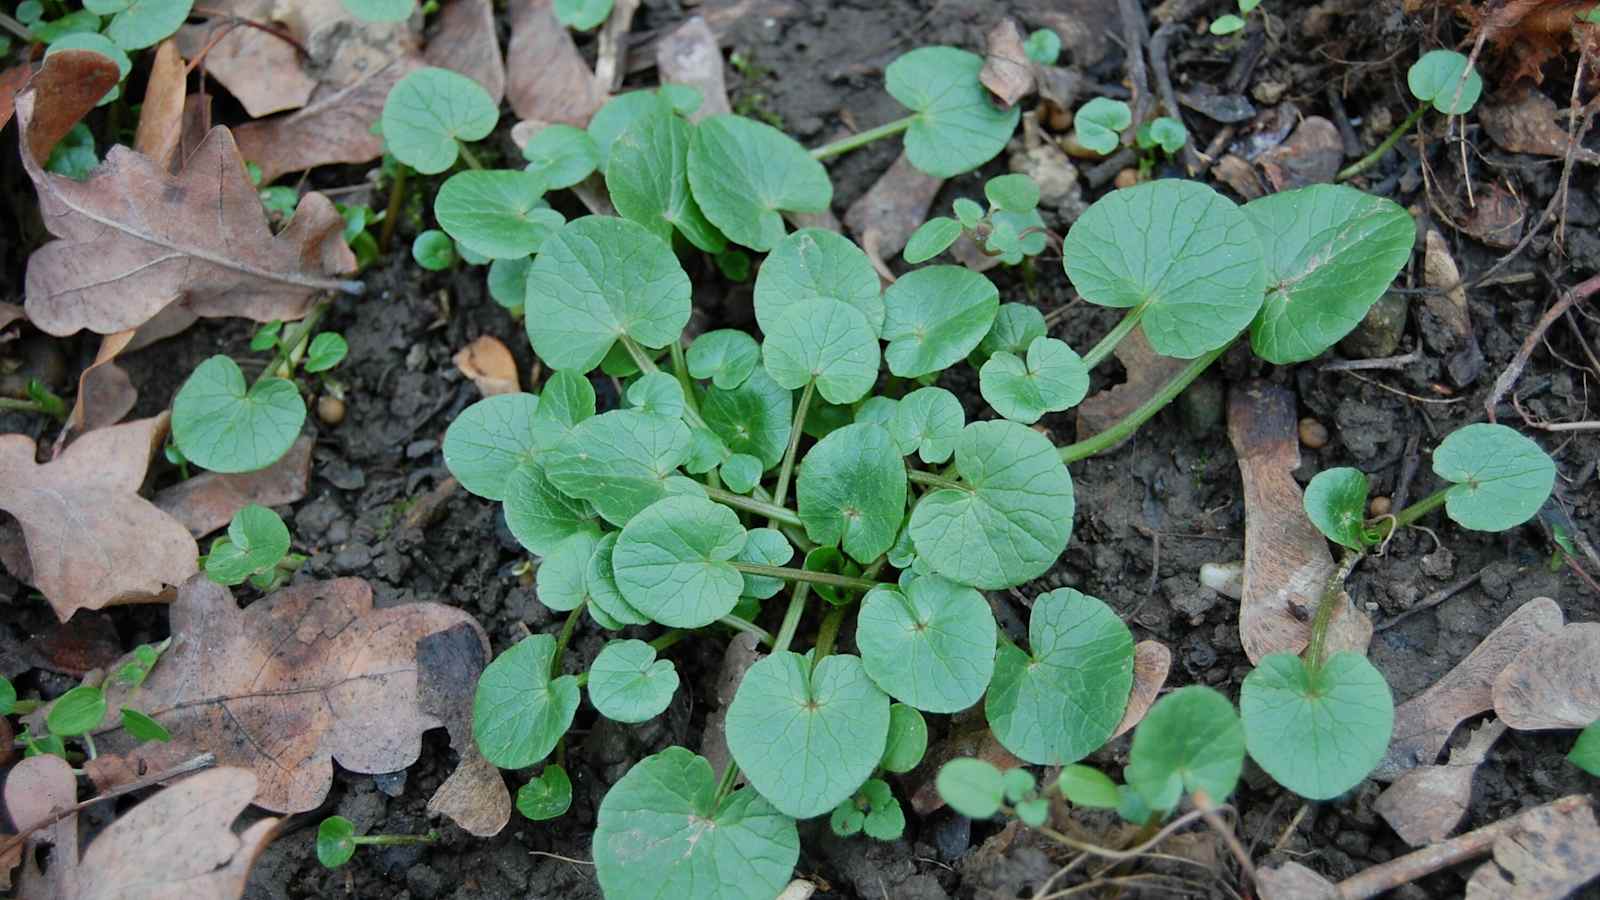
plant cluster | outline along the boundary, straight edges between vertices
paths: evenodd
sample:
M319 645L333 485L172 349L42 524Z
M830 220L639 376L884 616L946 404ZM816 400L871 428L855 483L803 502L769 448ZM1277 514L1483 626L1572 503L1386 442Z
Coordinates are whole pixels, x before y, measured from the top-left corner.
M102 729L109 707L108 693L120 698L116 720L124 730L139 741L169 742L171 735L163 725L131 704L152 669L171 643L170 639L156 644L140 644L126 657L122 664L99 684L80 684L66 691L50 704L47 712L30 726L17 733L15 744L22 749L25 758L48 753L69 760L93 759L98 753L91 733ZM41 706L37 700L19 700L15 688L8 679L0 675L0 716L33 714ZM82 755L68 749L68 739L82 745Z

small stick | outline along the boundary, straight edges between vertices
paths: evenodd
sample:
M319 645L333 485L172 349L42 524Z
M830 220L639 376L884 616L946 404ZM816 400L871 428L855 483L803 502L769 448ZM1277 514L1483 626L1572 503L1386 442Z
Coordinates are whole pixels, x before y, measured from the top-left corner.
M1140 0L1117 0L1121 19L1127 72L1132 92L1133 108L1131 130L1135 129L1144 121L1152 106L1144 54L1148 33L1147 19Z
M165 770L116 787L88 799L54 812L42 820L12 835L7 836L0 844L0 859L15 847L20 846L28 836L100 802L112 799L147 788L168 780L213 766L216 761L213 754L205 753Z
M1416 614L1435 607L1477 583L1488 569L1486 567L1463 579L1427 595L1422 601L1375 626L1375 630L1380 631L1388 629Z
M1412 363L1422 361L1421 352L1415 351L1402 355L1378 358L1333 361L1320 366L1318 371L1395 370L1399 370Z
M1517 381L1533 353L1540 344L1546 331L1574 305L1600 291L1600 274L1591 277L1565 293L1560 300L1543 315L1525 339L1515 356L1497 378L1485 402L1485 408L1489 423L1496 423L1496 408L1504 396Z
M1240 866L1242 873L1247 876L1249 884L1256 884L1256 873L1249 856L1233 831L1218 814L1207 793L1201 789L1192 792L1191 798L1209 826L1224 842Z

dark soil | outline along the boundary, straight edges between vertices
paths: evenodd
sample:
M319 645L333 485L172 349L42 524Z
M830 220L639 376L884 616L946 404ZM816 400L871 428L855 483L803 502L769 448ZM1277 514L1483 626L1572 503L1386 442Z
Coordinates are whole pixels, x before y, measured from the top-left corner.
M1118 451L1073 466L1078 512L1072 543L1056 566L1037 582L991 598L1005 629L1022 638L1032 596L1065 585L1102 598L1130 620L1137 639L1156 638L1174 650L1170 686L1203 682L1234 697L1250 665L1240 649L1236 605L1198 584L1200 564L1241 558L1244 514L1237 465L1222 422L1228 385L1260 377L1294 389L1301 415L1319 418L1333 436L1322 450L1304 449L1299 479L1341 464L1370 473L1375 496L1393 493L1404 469L1420 461L1411 497L1433 489L1426 454L1450 430L1481 419L1489 387L1553 297L1550 280L1567 286L1600 268L1594 168L1578 167L1564 248L1543 234L1500 272L1521 278L1471 291L1471 313L1484 363L1462 383L1425 341L1421 362L1397 372L1319 372L1317 363L1275 368L1238 351ZM351 345L339 377L349 391L348 418L336 428L319 424L311 491L284 515L309 561L300 577L360 576L372 581L381 605L436 598L476 614L499 653L528 629L553 632L561 624L513 569L524 556L492 504L457 491L425 528L402 526L402 512L447 477L438 447L446 425L479 395L452 365L451 354L481 333L501 337L528 370L533 358L520 326L488 297L480 271L422 273L402 250L367 275L367 297L337 304L329 322ZM422 758L407 771L377 777L340 772L325 808L294 819L257 865L247 897L572 898L597 896L588 843L600 797L637 759L676 743L696 746L722 647L702 640L672 650L686 683L665 715L639 727L619 726L581 709L566 752L576 796L570 814L550 823L514 819L499 837L483 841L425 816L425 803L456 763L442 729L426 736ZM738 26L728 84L738 110L770 120L810 146L901 114L881 88L881 67L913 47L942 43L980 50L988 27L1009 12L1031 30L1051 11L1081 23L1062 60L1103 85L1122 81L1120 21L1111 0L992 2L982 0L802 0L784 17L749 17ZM1406 610L1433 591L1480 571L1480 581L1443 603L1376 634L1370 653L1401 701L1421 691L1459 661L1514 608L1537 595L1555 597L1570 621L1600 620L1600 601L1569 569L1552 570L1549 525L1536 522L1500 536L1466 532L1436 515L1425 532L1404 533L1350 579L1350 595L1380 620ZM1444 14L1404 18L1394 3L1272 1L1267 40L1242 92L1306 115L1332 116L1327 85L1341 88L1344 108L1368 148L1408 107L1398 92L1418 46L1452 46L1461 36ZM825 886L817 896L918 898L1030 896L1068 854L1032 836L999 829L945 812L910 820L903 841L835 840L822 820L803 824L799 874ZM1370 781L1342 799L1308 807L1250 766L1235 798L1240 838L1339 878L1409 851L1372 809L1380 787ZM1463 830L1596 784L1562 759L1572 735L1506 734L1480 772ZM1557 327L1515 388L1523 407L1547 420L1594 420L1593 377L1572 329ZM210 322L127 359L143 416L161 410L192 365L217 351L247 357L248 328ZM1561 474L1545 523L1565 517L1589 535L1600 535L1595 433L1531 433L1554 455ZM1472 128L1474 180L1508 182L1534 218L1556 190L1560 161L1506 154ZM362 833L416 833L439 827L437 846L365 849L342 871L324 871L312 853L315 823L332 812L351 818ZM1173 77L1182 91L1223 83L1241 47L1186 28L1173 44ZM865 191L899 153L891 140L833 161L836 213ZM1422 161L1402 150L1372 174L1370 187L1429 217ZM1046 254L1031 290L1016 274L994 271L1005 300L1035 302L1048 312L1073 300L1058 259ZM1075 305L1051 333L1083 349L1110 328L1115 312ZM49 612L4 576L11 640L44 628ZM1467 276L1486 270L1501 254L1438 222ZM124 641L160 635L165 616L148 608L111 614ZM710 319L744 320L747 290L723 284L711 292ZM1004 156L983 171L949 181L937 204L980 195L982 180L1006 169ZM0 299L20 301L24 239L0 238L10 284ZM567 657L571 671L583 670L604 639L585 618ZM677 0L647 0L636 29L668 27L683 16ZM1408 890L1413 897L1459 895L1464 873L1441 873ZM93 355L93 339L54 343L72 374ZM12 171L16 138L8 136L2 184L8 197L29 196ZM1175 1L1193 26L1231 3ZM1195 881L1195 893L1225 896L1214 877L1192 867L1173 872ZM1412 321L1398 353L1420 346L1425 324L1414 292ZM1543 88L1564 105L1571 75L1554 64ZM1202 148L1221 126L1190 110L1187 123ZM1066 413L1042 421L1060 444L1072 439L1074 420ZM1126 737L1091 759L1116 771L1126 759ZM1458 171L1442 140L1431 147L1430 173ZM38 434L38 420L6 414L0 428ZM68 680L35 672L23 683L58 692ZM975 379L962 375L946 383L978 406ZM1600 336L1591 311L1575 319L1593 348ZM1096 389L1122 380L1115 363L1096 374ZM1045 219L1060 234L1071 222L1050 208ZM935 739L952 726L934 716ZM1508 402L1501 421L1521 423Z

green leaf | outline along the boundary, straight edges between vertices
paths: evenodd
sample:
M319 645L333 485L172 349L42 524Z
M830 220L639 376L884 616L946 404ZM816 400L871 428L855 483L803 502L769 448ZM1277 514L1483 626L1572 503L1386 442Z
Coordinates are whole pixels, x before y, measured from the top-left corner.
M335 869L347 863L353 856L356 845L353 839L355 832L354 823L344 817L335 815L324 819L319 825L315 845L317 859L326 868Z
M1418 100L1431 103L1437 111L1446 115L1459 115L1467 113L1473 108L1483 92L1483 80L1467 57L1457 52L1441 49L1425 53L1408 71L1407 82L1411 92Z
M942 253L957 241L963 232L962 223L947 217L934 217L927 220L912 233L905 246L903 256L908 264L920 264Z
M720 438L707 428L693 427L691 431L691 448L689 456L683 465L684 470L692 475L702 475L714 470L726 459L732 455Z
M1582 731L1565 759L1592 775L1600 777L1600 723L1592 723Z
M856 795L856 802L865 804L867 809L861 828L868 836L881 841L893 841L901 837L906 826L903 812L889 785L881 779L873 778L865 782Z
M491 261L487 278L487 283L491 296L498 304L515 313L520 314L524 306L527 290L527 273L533 261L530 257L515 259L496 259Z
M552 610L566 612L577 608L588 600L587 574L590 560L599 541L595 531L581 531L562 540L543 557L536 572L536 590L539 601Z
M445 232L435 229L428 229L418 234L414 240L411 248L412 258L423 268L429 271L443 271L453 266L457 258L455 243ZM518 299L520 304L521 298L520 293Z
M299 436L307 411L294 382L279 378L265 378L248 387L238 365L228 356L215 355L198 365L173 400L172 427L174 441L187 459L207 469L222 473L250 472L267 467L284 455Z
M1056 786L1061 795L1075 806L1091 808L1116 809L1120 802L1118 788L1111 778L1097 769L1079 764L1064 766L1059 774Z
M132 51L152 46L175 33L189 16L194 5L193 0L84 0L85 10L100 16L113 16L106 26L103 34L124 51Z
M553 8L558 21L566 27L580 31L587 31L595 28L604 23L611 13L614 0L555 0Z
M917 115L903 138L906 152L913 166L935 177L949 178L977 168L998 155L1008 142L1020 118L1020 108L999 109L978 79L984 63L981 56L951 47L936 46L915 49L899 57L885 69L885 86L888 93Z
M780 212L819 212L827 209L832 197L832 185L824 168L801 145L771 126L733 115L717 115L698 123L688 153L688 178L694 196L706 218L734 242L758 251L772 250L784 236L785 228Z
M86 181L101 161L96 153L93 134L86 124L80 122L75 124L50 152L45 166L46 170L79 181Z
M444 182L435 198L434 213L442 228L465 248L470 248L491 259L525 257L540 250L546 240L563 225L565 219L542 199L545 186L538 176L515 170L474 171L459 172Z
M573 431L579 424L593 417L596 409L596 396L592 385L586 375L569 370L554 372L545 381L538 406L532 413L534 447L541 452L556 449Z
M1149 150L1159 147L1169 155L1177 153L1188 141L1188 131L1179 119L1166 116L1162 116L1140 126L1136 134L1136 142L1140 149Z
M856 639L869 677L890 696L920 710L936 713L953 713L969 708L983 696L994 672L996 649L996 621L987 603L978 592L935 575L911 579L901 590L879 586L865 596L858 615Z
M1101 306L1143 309L1141 325L1154 350L1169 357L1194 358L1226 344L1253 319L1261 307L1266 280L1262 246L1254 224L1237 206L1205 185L1188 181L1162 180L1112 192L1089 207L1073 225L1066 238L1064 251L1068 276L1084 298Z
M51 734L60 737L74 737L88 733L99 726L107 711L107 704L103 693L99 687L80 685L62 694L50 707L46 717L46 726Z
M1263 306L1251 325L1251 345L1258 356L1277 364L1300 362L1319 356L1355 328L1409 259L1416 234L1413 218L1395 202L1342 185L1317 185L1270 195L1246 204L1244 214L1255 224L1265 255L1267 293Z
M599 109L590 120L587 131L595 143L599 156L602 174L608 169L610 153L614 143L638 118L658 109L670 108L670 104L655 90L637 90L615 96Z
M45 11L40 0L22 0L22 2L16 5L14 12L16 18L25 25L32 27L41 21Z
M344 7L357 18L369 22L399 22L408 19L416 6L415 0L341 0Z
M830 816L830 828L834 834L840 837L851 837L860 833L865 823L866 813L858 805L860 793L842 802L835 808Z
M985 195L992 207L1013 212L1032 212L1038 205L1040 197L1040 189L1033 179L1024 174L1007 174L990 179L985 185Z
M980 391L986 402L1004 417L1025 424L1034 424L1044 413L1066 410L1078 404L1086 395L1089 384L1089 372L1081 358L1064 342L1050 338L1038 338L1028 347L1026 362L1006 351L995 352L980 370Z
M591 501L601 516L614 525L622 526L647 507L666 496L698 489L675 470L687 459L691 446L690 429L681 421L635 410L614 410L583 421L563 441L548 466L549 477L554 486L569 496Z
M572 796L572 785L569 776L563 767L554 763L545 765L539 776L526 783L518 790L515 803L518 811L526 818L532 821L543 821L557 818L565 814L571 806Z
M752 269L752 262L749 254L736 248L731 248L714 256L714 261L718 269L724 277L731 281L742 283L749 280Z
M751 784L779 810L796 818L809 818L829 811L851 795L873 773L886 745L889 717L889 700L864 673L859 657L835 654L819 661L814 670L808 658L788 651L777 652L755 663L746 673L728 710L726 729L729 751Z
M621 625L636 625L649 623L650 619L627 603L615 581L612 558L618 536L618 532L607 532L597 541L586 571L585 583L591 602L591 612L597 608L613 621Z
M839 544L847 554L865 566L891 547L904 517L907 484L904 462L888 430L874 424L853 424L832 432L813 447L800 465L796 483L798 513L810 539L824 546Z
M1316 672L1309 671L1303 659L1292 653L1271 653L1244 679L1239 700L1248 754L1279 783L1307 799L1318 800L1332 799L1360 783L1385 755L1393 728L1394 708L1391 692L1383 677L1362 654L1346 651L1332 654Z
M595 532L594 512L590 505L561 492L550 480L544 466L538 461L528 461L514 469L506 482L503 500L503 516L509 530L522 546L532 553L542 556L552 553L563 542L581 532Z
M759 484L763 470L761 460L746 454L733 454L720 466L720 474L727 488L737 494L748 494Z
M704 216L690 191L687 175L687 160L694 127L663 104L636 118L611 146L611 162L606 169L606 182L612 200L621 215L640 224L665 241L670 242L675 228L697 247L713 254L726 250L726 239Z
M1003 771L1002 776L1006 802L1013 804L1019 803L1035 791L1037 783L1033 775L1024 768L1018 767Z
M818 392L832 404L854 403L869 392L878 378L879 348L870 323L858 309L840 301L818 297L806 306L793 308L764 328L763 359L765 368L779 386L790 389L802 388L814 379Z
M835 430L851 423L854 418L851 405L845 404L834 404L823 399L813 398L803 428L803 433L819 440Z
M681 419L686 411L686 403L682 387L674 376L658 371L643 375L628 387L626 394L629 404L638 411L653 414L672 420Z
M896 405L894 417L889 427L902 454L917 453L925 464L940 464L950 458L965 423L964 412L958 399L949 391L935 387L925 387L908 394Z
M1029 34L1024 43L1024 51L1030 60L1040 65L1049 66L1055 65L1062 47L1061 40L1055 31L1048 29L1039 29Z
M1043 826L1049 818L1049 801L1041 797L1034 797L1018 803L1015 807L1016 814L1023 823L1035 828Z
M1102 155L1108 155L1115 151L1120 141L1120 133L1132 124L1132 111L1125 102L1097 96L1078 108L1074 118L1075 133L1079 144Z
M386 99L381 119L382 132L386 148L401 162L423 174L440 174L455 164L459 151L458 141L475 141L488 136L498 122L498 109L487 91L471 78L446 69L429 67L412 71L392 88Z
M956 758L945 764L940 770L936 779L937 792L953 810L969 818L981 820L989 818L998 812L1004 800L1004 779L1000 770L988 762L972 758Z
M659 96L668 103L672 110L684 116L690 116L700 109L704 102L704 96L699 88L691 84L673 83L663 83L657 89Z
M1055 447L1045 437L1027 426L1003 421L969 423L955 443L955 464L964 482L960 487L939 489L923 496L911 513L910 533L918 556L927 561L937 573L957 582L992 591L1021 584L1044 573L1065 548L1071 533L1074 505L1072 480Z
M1221 36L1237 32L1245 27L1246 23L1241 17L1231 14L1224 14L1213 21L1209 27L1209 31L1212 35Z
M598 365L619 337L628 336L647 348L661 348L678 338L690 314L690 282L668 245L636 223L611 217L587 216L568 223L546 241L528 273L525 323L536 352L552 369L586 372Z
M227 544L215 545L205 562L206 573L212 580L225 585L237 585L252 575L272 568L288 553L291 543L290 533L281 518L272 510L257 504L248 504L236 513L229 524Z
M717 777L706 760L679 746L641 760L609 790L600 805L593 838L593 854L600 887L609 900L659 900L665 896L702 900L751 900L776 896L789 881L799 854L799 841L794 820L779 813L754 790L736 790L718 805Z
M537 442L535 416L540 404L540 397L520 392L487 397L465 408L446 429L442 449L446 467L467 491L489 500L503 501L507 494L507 484L518 467L534 459Z
M792 561L795 551L786 537L779 531L769 528L756 528L749 531L744 546L735 557L737 561L757 564L783 566ZM784 580L772 577L743 574L744 584L741 596L759 599L767 599L775 595L783 588Z
M1369 488L1368 477L1356 468L1340 467L1319 472L1306 486L1303 499L1304 510L1312 523L1327 539L1350 549L1360 551L1371 545L1364 524Z
M614 721L636 723L647 721L663 712L668 706L679 684L679 677L672 662L668 660L658 660L655 649L645 642L637 640L611 641L600 652L591 665L588 686L590 700L601 714Z
M1036 307L1021 303L1002 303L999 308L993 324L974 352L969 355L969 362L975 367L980 367L995 353L1004 351L1022 357L1034 341L1047 335L1047 327L1043 315Z
M880 768L891 773L904 773L913 770L921 761L926 753L928 742L928 728L921 713L913 707L903 703L892 703L890 709L890 722L886 746L879 763Z
M615 581L630 605L653 620L672 627L699 628L731 612L744 588L743 576L730 563L744 545L747 536L734 511L700 497L677 496L663 499L639 513L622 531L612 555Z
M1106 603L1069 588L1061 588L1035 598L1029 625L1030 654L1005 641L1000 647L985 712L993 733L1003 746L1025 761L1045 765L1061 765L1079 760L1103 745L1122 719L1133 682L1133 638L1128 628Z
M861 402L856 411L854 419L856 424L873 424L890 430L900 402L890 397L880 396L870 396Z
M1169 693L1156 702L1136 729L1124 775L1128 784L1153 809L1163 811L1174 809L1184 794L1203 790L1213 803L1223 803L1233 791L1242 768L1245 749L1244 729L1231 703L1219 691L1200 685L1190 685Z
M588 132L569 125L551 124L538 131L523 148L523 157L530 162L525 170L539 178L549 191L570 187L582 181L597 169L601 160L598 146Z
M711 380L715 387L730 391L741 386L760 363L760 346L748 333L735 329L720 329L704 333L695 338L687 350L686 360L691 378Z
M121 707L121 722L123 729L140 742L167 742L171 740L171 734L163 725L141 711L128 707Z
M792 393L778 384L764 367L756 367L739 386L729 389L713 387L701 398L701 415L711 431L724 442L729 451L758 457L768 470L780 462L792 431Z
M568 675L552 678L552 667L557 641L551 635L539 634L524 638L490 663L479 677L472 713L473 738L486 759L500 768L515 769L531 766L546 758L570 726L581 697L576 677Z
M883 295L887 311L882 336L889 344L884 355L891 372L899 377L914 378L940 371L962 359L975 348L993 325L999 304L997 287L985 276L960 266L940 265L914 270L899 278Z
M1508 427L1496 424L1478 423L1461 428L1447 436L1434 451L1432 463L1435 475L1456 485L1447 493L1446 510L1450 518L1463 527L1483 531L1503 531L1524 523L1535 515L1551 493L1555 475L1554 463L1534 441Z
M29 27L35 41L53 45L63 37L77 33L96 34L100 26L100 17L85 10L75 10L49 22L40 22ZM106 103L120 95L120 88L114 87L100 103ZM107 38L106 43L111 44Z
M975 229L984 218L985 214L982 206L971 199L963 197L953 200L952 208L959 222L967 229Z
M815 228L805 228L787 236L775 246L758 272L754 288L755 317L763 330L770 333L784 316L797 309L810 310L821 298L840 301L862 312L875 338L881 334L885 311L879 277L865 253L847 238L833 232Z
M321 332L310 342L303 365L303 370L308 373L319 373L332 369L345 359L348 353L348 344L341 334L333 332Z
M17 695L14 685L5 676L0 676L0 716L10 715L15 707Z

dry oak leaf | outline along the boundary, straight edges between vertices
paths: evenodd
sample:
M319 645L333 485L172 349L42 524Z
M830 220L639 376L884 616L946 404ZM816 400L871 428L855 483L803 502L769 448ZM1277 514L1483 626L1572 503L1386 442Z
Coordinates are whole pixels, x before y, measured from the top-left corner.
M60 56L100 58L96 53L66 51L53 56L17 100L17 115L26 148L22 161L37 190L46 227L58 238L32 253L26 273L26 308L30 321L47 333L64 337L86 328L105 335L139 326L181 296L198 316L240 316L262 321L300 318L320 290L361 293L361 284L327 277L355 270L355 257L342 239L343 219L328 199L314 192L303 197L287 229L274 237L229 130L214 127L175 177L151 160L123 146L114 146L87 182L80 182L42 170L41 158L55 142L46 139L65 122L69 129L98 99L77 91L78 106L40 105L61 79L77 77L73 69L51 65ZM34 120L35 106L50 113Z
M33 439L18 434L0 435L0 507L18 519L27 543L33 584L39 588L63 622L79 609L97 609L118 603L147 602L170 586L181 584L197 571L198 546L182 524L138 495L151 457L166 436L169 414L86 432L49 464L35 463L37 449Z
M1580 888L1600 876L1600 826L1597 822L1593 806L1586 802L1573 808L1541 807L1519 816L1517 828L1498 837L1494 842L1492 860L1481 865L1468 882L1465 895L1468 900L1538 900L1575 896Z
M318 807L332 784L332 761L351 771L371 774L402 770L419 758L422 732L444 724L419 704L417 646L424 637L466 623L487 643L475 621L462 610L426 601L374 610L371 587L364 580L351 578L301 584L277 592L241 610L228 590L198 575L181 587L169 613L174 642L131 702L171 731L170 742L143 744L115 726L99 737L103 755L87 764L90 776L104 789L135 778L140 771L159 771L204 752L214 753L219 764L253 768L260 780L254 803L273 812L302 812Z
M532 119L583 127L608 96L588 66L567 29L560 24L553 11L553 0L511 0L512 31L506 54L506 97L519 119Z
M242 896L250 869L278 826L279 819L264 817L235 834L230 825L250 803L256 789L256 776L240 768L217 768L194 774L146 799L98 834L83 853L79 854L77 815L70 815L38 832L31 838L19 887L19 900L231 900ZM39 822L55 809L71 805L76 799L76 778L66 763L51 755L27 759L14 769L5 787L6 805L20 824ZM41 872L34 857L40 843L51 843L48 869Z
M154 498L155 506L175 517L197 540L226 526L238 511L251 504L273 507L296 502L305 496L309 478L314 438L303 434L279 460L267 468L253 472L232 474L205 472L159 491ZM318 539L319 535L304 535L309 539Z
M417 644L418 692L420 708L442 720L460 760L452 774L441 784L427 804L428 813L447 816L474 836L489 837L499 833L510 820L512 804L507 785L498 768L484 758L476 746L471 730L472 710L477 683L491 656L481 628L469 622L423 637Z
M1493 680L1493 697L1496 713L1514 730L1582 729L1600 718L1600 622L1572 623L1521 651Z
M175 43L169 39L158 46L150 72L133 146L139 152L155 161L160 167L169 171L175 169L182 131L186 91L187 69Z
M438 16L434 31L422 54L429 65L453 70L474 80L484 88L497 106L504 97L506 80L505 67L496 33L493 4L488 0L455 0L444 5Z

